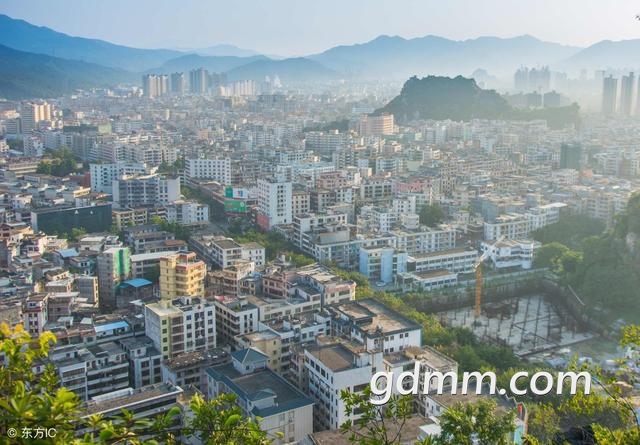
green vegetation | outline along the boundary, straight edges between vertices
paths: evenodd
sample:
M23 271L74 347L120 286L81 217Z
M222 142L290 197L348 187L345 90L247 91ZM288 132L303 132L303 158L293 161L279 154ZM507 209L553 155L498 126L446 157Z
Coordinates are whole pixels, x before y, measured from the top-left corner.
M429 227L433 227L443 222L445 217L445 213L441 206L437 204L425 204L420 211L419 215L419 219L420 223Z
M471 445L476 443L482 445L506 445L512 443L510 436L515 431L515 414L513 410L503 414L498 414L496 401L491 399L466 404L458 403L446 409L440 419L440 425L443 431L435 443L463 445Z
M151 219L152 224L155 224L159 226L161 230L173 233L176 239L188 241L191 235L191 232L189 228L181 224L177 223L170 223L163 219L158 216L153 216Z
M577 104L564 107L550 108L535 110L517 110L511 107L505 99L493 90L484 90L478 87L475 80L459 76L454 78L435 76L430 76L420 79L415 76L405 82L400 94L375 113L392 113L398 122L408 122L419 119L424 119L467 121L474 118L524 120L544 119L553 128L561 128L568 124L579 124L579 108Z
M43 159L39 164L37 168L37 173L46 174L60 177L64 177L70 174L81 171L82 170L77 168L77 163L72 151L67 148L61 148L52 153L52 157L49 159Z
M589 313L606 324L623 317L629 323L640 323L640 309L636 303L640 298L640 194L634 194L629 201L626 210L619 216L613 229L604 233L600 232L601 224L588 218L572 217L538 231L534 235L537 239L547 242L536 254L535 261L536 266L549 267L559 278L562 283L571 286L584 302Z
M161 174L176 175L178 174L179 170L184 168L184 159L180 158L171 164L163 161L158 167L158 171L157 172Z
M437 436L433 436L415 444L424 445L469 445L476 443L483 445L506 445L512 442L509 437L515 431L515 412L511 411L499 414L495 400L488 399L466 404L458 403L446 409L440 419L441 433ZM359 445L400 445L401 435L408 419L413 413L412 397L408 396L392 396L384 406L375 406L369 402L372 395L370 388L366 388L361 394L342 390L340 396L345 404L345 410L348 415L359 413L360 417L354 421L349 420L340 425L340 431L347 436L349 442Z
M213 222L224 222L226 219L223 205L209 196L205 195L201 190L184 185L181 188L181 192L187 200L193 200L209 205L209 219Z
M217 398L207 401L195 396L189 404L194 416L182 420L185 424L180 428L181 409L174 407L165 413L149 418L137 418L125 409L117 418L106 418L101 415L94 415L86 419L81 419L81 402L76 394L59 385L57 374L52 365L48 365L40 375L36 375L33 370L34 362L47 358L50 348L57 340L51 332L44 332L38 339L34 339L19 325L12 330L5 324L0 324L0 351L5 357L5 364L0 367L0 431L5 432L12 428L17 430L17 437L11 438L4 434L0 438L0 444L50 444L55 445L124 444L139 445L178 444L182 437L198 437L207 445L221 444L238 445L267 445L273 441L253 420L242 416L241 408L236 404L234 395L224 394ZM39 440L21 436L23 428L34 430L38 428L56 428L56 436ZM87 428L88 432L81 438L75 438L75 430L78 426Z
M367 387L361 394L343 390L340 395L341 400L345 403L345 411L347 415L360 414L359 418L354 421L348 420L340 426L340 433L347 435L349 442L360 445L392 445L400 443L401 434L407 419L413 412L412 398L408 396L400 397L394 396L382 407L373 405L369 401L372 396L371 388Z
M578 249L585 238L592 236L600 236L605 230L605 224L600 220L581 215L572 215L562 216L558 222L541 228L533 232L534 239L544 244L558 242L572 249Z
M279 255L283 255L297 267L301 267L306 265L313 264L315 260L299 252L295 245L289 242L279 233L272 231L264 233L251 229L242 234L229 233L229 235L237 242L241 244L251 242L255 242L265 247L265 254L267 261L275 260Z

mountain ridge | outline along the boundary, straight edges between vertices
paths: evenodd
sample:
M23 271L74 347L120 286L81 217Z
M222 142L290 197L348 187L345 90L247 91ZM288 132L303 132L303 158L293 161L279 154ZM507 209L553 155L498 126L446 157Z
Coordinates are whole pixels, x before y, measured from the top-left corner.
M72 92L77 89L86 89L94 87L105 87L124 82L132 82L136 76L129 72L86 62L71 60L16 50L0 44L0 97L12 100L18 100L38 97L43 98L57 97Z

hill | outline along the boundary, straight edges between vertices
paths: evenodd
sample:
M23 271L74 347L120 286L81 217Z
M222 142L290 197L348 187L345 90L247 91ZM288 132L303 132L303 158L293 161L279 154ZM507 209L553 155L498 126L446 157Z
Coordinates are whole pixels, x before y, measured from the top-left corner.
M503 97L493 90L484 90L478 87L474 80L458 76L454 78L434 76L430 76L420 79L414 76L405 83L400 94L393 99L384 107L376 111L376 113L392 113L397 122L406 123L415 120L446 120L467 121L475 118L486 119L527 120L546 119L551 127L562 127L568 124L577 124L579 120L579 108L575 104L571 106L533 110L514 110Z
M572 70L587 69L625 68L632 69L636 69L640 68L640 60L638 60L638 54L640 54L640 39L615 41L605 40L597 43L581 51L559 64L560 68Z
M228 72L228 76L229 80L233 80L250 79L258 81L264 80L265 76L272 77L276 75L283 81L287 82L322 81L337 78L337 74L319 63L305 58L291 58L282 60L274 60L268 59L255 61L235 68Z
M135 82L138 78L131 73L86 62L62 59L40 54L35 54L16 50L0 45L0 97L16 100L38 97L46 98L60 96L78 89L86 89L94 87L112 86L122 82Z
M45 27L36 26L22 20L17 20L5 15L0 15L0 44L15 49L22 51L47 55L67 59L78 60L131 71L143 71L149 68L160 65L166 61L183 54L177 51L158 49L142 49L123 46L96 39L90 39L70 36Z
M219 44L204 48L193 49L185 52L194 53L206 56L225 56L248 57L262 55L255 51L250 49L240 48L234 45L228 44Z
M264 56L252 56L248 57L228 56L206 56L198 54L187 54L167 61L160 66L147 70L147 72L154 73L167 74L175 72L187 72L190 70L203 67L211 72L226 72L240 66L261 60L269 60Z
M462 41L457 41L431 35L407 40L397 36L382 36L362 44L334 47L324 52L308 57L343 75L370 78L403 79L415 75L437 74L442 75L454 75L460 73L470 73L479 68L501 75L511 76L520 65L543 65L556 63L577 53L580 48L545 42L530 36L523 36L511 38L485 37Z
M379 111L393 114L399 122L405 122L416 119L433 119L442 120L446 119L463 120L469 120L475 118L499 118L509 113L511 109L506 100L493 90L483 90L479 88L474 80L459 76L454 78L431 76L420 79L414 76L405 83L400 94Z

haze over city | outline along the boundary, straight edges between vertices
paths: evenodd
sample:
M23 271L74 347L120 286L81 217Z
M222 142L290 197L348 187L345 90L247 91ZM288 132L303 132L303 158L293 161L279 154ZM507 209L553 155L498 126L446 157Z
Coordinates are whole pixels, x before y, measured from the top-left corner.
M392 0L152 1L0 1L0 444L111 445L148 443L199 445L640 445L640 11L635 1L470 1Z
M269 55L298 56L321 52L333 46L366 42L380 35L397 35L408 38L436 35L456 40L463 40L486 36L511 37L528 34L543 40L569 45L585 47L602 40L640 39L638 23L634 18L640 11L637 2L630 0L601 1L597 0L542 1L468 0L447 1L429 0L403 0L395 2L373 0L301 2L294 0L277 0L273 1L243 0L232 2L188 0L179 3L148 0L135 1L117 0L106 2L88 2L80 0L60 0L56 9L46 0L21 1L1 0L0 12L76 36L101 39L128 46L150 48L203 48L219 44L231 44Z

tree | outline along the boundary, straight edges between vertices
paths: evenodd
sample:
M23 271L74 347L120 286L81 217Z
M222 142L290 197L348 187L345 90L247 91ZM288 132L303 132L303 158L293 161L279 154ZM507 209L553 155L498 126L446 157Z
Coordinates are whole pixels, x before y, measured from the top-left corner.
M77 395L64 387L59 387L56 371L52 365L45 366L44 371L37 376L34 370L35 362L45 362L50 348L57 340L51 332L45 332L35 340L19 325L12 329L3 322L0 326L0 353L5 357L0 372L0 444L17 444L88 445L92 444L107 445L123 444L140 445L177 444L179 436L196 436L203 439L206 444L251 445L267 445L271 443L266 432L260 430L259 423L243 416L241 409L235 402L235 396L226 394L208 401L196 396L191 400L190 407L195 415L180 429L181 411L177 406L152 418L136 418L132 412L124 410L117 416L106 418L101 415L94 415L86 419L81 419L81 402ZM48 430L55 428L55 437L47 437L40 440L28 437L23 434L24 429L34 431L41 428ZM85 426L88 431L81 439L74 436L77 426Z
M476 443L480 445L506 445L512 442L510 436L515 430L515 414L513 410L503 414L497 414L497 403L492 398L473 403L458 403L446 409L439 420L442 431L439 440L443 443L461 445L471 445Z
M605 229L605 225L603 221L583 215L567 215L561 217L559 222L545 226L533 232L533 238L538 241L544 244L557 243L561 243L572 249L577 249L580 247L582 240L588 237L601 235Z
M193 397L190 406L195 416L188 423L186 428L187 436L196 436L206 445L226 444L231 445L269 445L272 441L265 431L260 430L259 423L243 416L241 409L236 403L236 396L232 394L222 394L214 400L206 401L198 395ZM275 437L281 437L278 433Z
M160 266L157 264L151 267L145 271L144 278L156 284L159 282L160 272Z
M529 409L528 426L528 434L537 440L539 443L544 444L552 443L560 429L560 420L556 411L552 405L545 403L533 403L528 405Z
M412 405L410 396L399 397L393 395L386 404L381 406L373 405L370 401L372 394L370 387L366 387L360 394L345 390L340 393L341 400L345 403L345 413L349 416L359 413L360 417L356 421L346 420L340 427L340 432L347 435L349 442L360 445L396 445L400 443L403 428L412 411Z
M427 204L422 207L419 216L419 220L421 224L431 227L435 226L443 222L445 217L445 213L441 206L437 204Z
M87 234L87 230L82 227L78 228L73 227L69 233L68 236L68 240L73 242L78 241L85 235Z
M31 438L22 438L22 429L49 428L56 428L56 437L51 439L54 444L66 444L72 441L75 426L73 420L78 418L80 401L76 394L64 388L57 388L57 377L53 366L46 366L42 375L36 376L33 369L34 362L47 358L50 346L56 342L55 336L48 332L43 333L36 341L19 324L13 329L3 322L0 326L0 351L5 356L4 365L0 367L0 431L6 434L13 430L18 435L12 439L13 443L33 443ZM4 435L0 440L7 439Z

